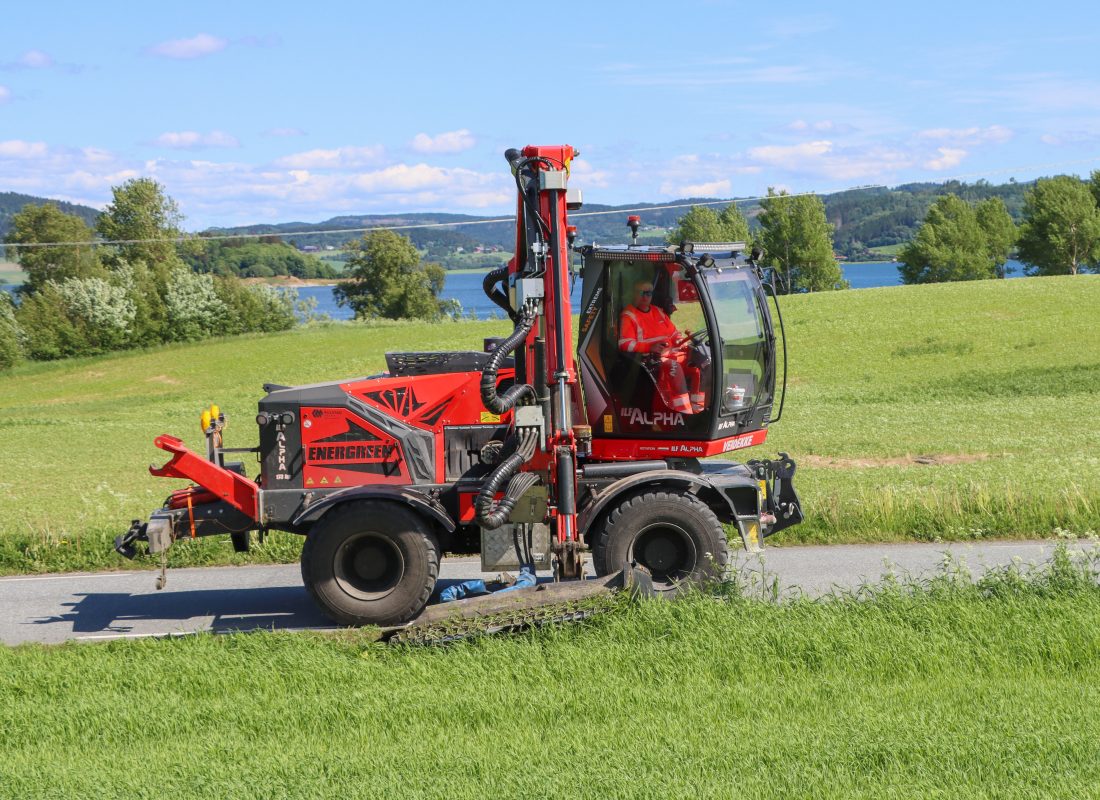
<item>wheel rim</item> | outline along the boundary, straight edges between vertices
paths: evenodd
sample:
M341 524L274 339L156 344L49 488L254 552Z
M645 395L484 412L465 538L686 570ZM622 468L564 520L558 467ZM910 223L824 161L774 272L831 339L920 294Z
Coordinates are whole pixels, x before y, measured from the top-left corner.
M630 558L647 569L655 580L674 583L690 576L697 566L697 552L693 542L686 530L673 523L662 522L650 525L642 529L635 538L631 547Z
M365 532L349 538L343 543L334 556L334 575L340 588L350 596L362 600L376 600L386 597L397 588L405 572L404 560L400 551L392 541L376 533Z

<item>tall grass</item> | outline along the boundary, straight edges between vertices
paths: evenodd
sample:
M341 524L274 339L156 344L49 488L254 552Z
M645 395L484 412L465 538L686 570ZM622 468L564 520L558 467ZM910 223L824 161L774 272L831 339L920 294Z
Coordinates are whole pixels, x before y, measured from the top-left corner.
M977 797L1024 798L1093 796L1100 781L1100 600L1095 563L1059 550L1053 565L1032 574L1011 566L971 583L957 565L924 585L887 584L818 600L760 603L735 590L678 601L629 604L593 622L509 638L470 641L444 649L385 647L359 631L333 635L245 634L0 650L0 788L11 797L616 797Z
M783 420L771 430L765 447L735 455L749 458L785 450L802 463L796 478L808 520L776 537L775 543L1047 536L1059 528L1082 532L1100 527L1100 327L1093 318L1100 305L1100 275L831 292L784 299L790 352L789 389ZM268 336L252 336L67 362L24 365L0 380L0 573L127 566L109 549L112 538L158 505L174 483L148 476L144 465L164 458L150 443L157 434L171 432L201 448L196 422L199 409L215 401L230 414L227 446L253 446L257 438L252 418L264 382L297 384L367 375L383 370L385 350L480 349L484 337L502 333L506 322L335 324ZM294 537L277 536L244 560L222 542L187 543L171 550L172 563L187 564L294 559L299 545Z

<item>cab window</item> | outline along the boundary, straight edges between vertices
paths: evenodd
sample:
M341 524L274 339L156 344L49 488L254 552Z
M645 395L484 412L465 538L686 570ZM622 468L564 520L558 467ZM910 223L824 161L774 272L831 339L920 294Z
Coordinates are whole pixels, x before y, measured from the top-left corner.
M706 275L719 334L723 365L722 410L724 414L733 413L767 399L760 396L768 389L763 385L766 350L766 329L763 316L750 274L743 269L709 270Z

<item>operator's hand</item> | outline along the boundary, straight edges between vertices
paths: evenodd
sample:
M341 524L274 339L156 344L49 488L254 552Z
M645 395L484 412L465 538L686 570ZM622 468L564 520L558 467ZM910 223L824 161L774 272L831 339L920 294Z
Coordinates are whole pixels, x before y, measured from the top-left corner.
M666 339L654 344L649 351L651 355L659 356L663 354L666 349L670 346L670 341Z

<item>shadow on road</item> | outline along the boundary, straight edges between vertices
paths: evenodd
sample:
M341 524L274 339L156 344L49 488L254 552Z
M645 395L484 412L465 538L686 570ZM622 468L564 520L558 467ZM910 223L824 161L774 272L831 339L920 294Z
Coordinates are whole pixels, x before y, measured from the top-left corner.
M221 632L325 626L333 625L317 608L303 587L266 587L248 589L218 589L159 592L155 594L103 593L76 594L78 601L64 604L72 610L56 616L31 621L39 625L71 625L73 633L126 633L134 631L135 623L162 621L163 625L140 624L141 631L166 632L197 629L190 621L212 619L198 628Z
M333 623L316 606L303 586L163 591L154 594L104 593L73 594L77 601L61 604L72 610L55 616L29 620L28 624L70 626L73 634L114 633L120 634L133 632L166 633L201 630L222 633L312 627L332 627ZM431 602L436 603L441 590L461 580L438 580Z

